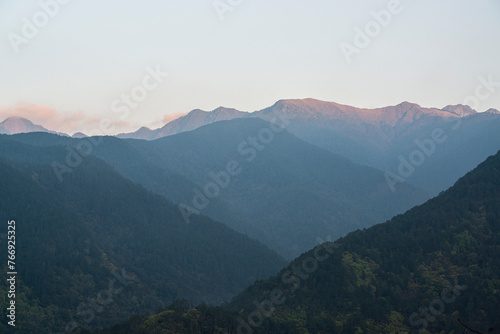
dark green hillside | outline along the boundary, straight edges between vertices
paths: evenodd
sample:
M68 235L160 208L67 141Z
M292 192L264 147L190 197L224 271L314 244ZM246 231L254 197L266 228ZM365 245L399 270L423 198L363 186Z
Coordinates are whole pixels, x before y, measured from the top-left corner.
M321 330L332 333L399 333L405 330L415 332L425 324L430 333L459 331L458 317L469 325L485 332L491 326L500 332L500 319L497 314L500 303L500 153L497 153L458 181L454 186L436 198L397 217L388 222L363 231L357 231L337 241L339 247L306 279L300 279L300 288L293 291L290 284L283 284L282 279L286 269L273 279L258 283L241 294L230 306L234 309L252 312L251 302L255 299L259 301L269 297L270 288L279 288L286 292L287 301L275 311L268 324L269 328L279 327L282 333L299 331L301 326L312 332ZM430 308L435 311L441 309L440 299L444 305L444 311L436 316L430 315L429 319L419 313L420 308ZM446 281L468 288L455 290L455 299L449 293ZM291 266L303 264L305 259L313 255L312 250L298 258Z
M56 145L73 148L77 154L79 145L84 148L90 145L91 149L91 154L105 161L124 177L143 186L148 189L163 196L173 203L188 203L193 199L192 189L201 185L172 170L149 154L141 147L135 148L135 140L123 140L112 137L97 137L78 139L53 135L39 132L40 133L28 133L11 136L3 136L4 140L10 141L9 148L4 152L0 149L0 155L15 159L17 150L12 146L12 141L38 146L50 147ZM216 198L211 200L210 206L203 210L203 214L233 227L238 225L240 233L255 236L260 233L252 226L250 221L237 212L230 209L226 202ZM67 150L61 157L56 162L66 165ZM35 152L37 159L47 160L42 154ZM62 172L61 176L64 181L66 173ZM146 145L150 142L136 141ZM152 152L153 155L158 153Z
M66 156L63 148L54 147L44 148L1 140L1 155L10 155L15 161L0 159L0 217L2 221L15 220L17 227L16 241L18 281L18 329L20 333L45 333L63 330L70 320L92 327L112 324L125 319L135 313L151 312L180 298L185 298L195 302L220 303L229 299L246 286L279 270L286 263L278 255L261 244L231 230L227 227L204 216L192 217L191 225L186 224L177 207L166 200L123 178L108 165L94 157L86 157L78 168L66 174L64 182L59 182L50 163ZM0 305L5 310L7 301L6 283L3 279L0 288ZM2 270L6 271L7 255L2 255ZM103 296L112 296L112 302ZM94 304L100 299L104 304ZM116 285L109 285L114 278ZM1 327L7 321L4 316ZM0 239L2 245L6 239Z

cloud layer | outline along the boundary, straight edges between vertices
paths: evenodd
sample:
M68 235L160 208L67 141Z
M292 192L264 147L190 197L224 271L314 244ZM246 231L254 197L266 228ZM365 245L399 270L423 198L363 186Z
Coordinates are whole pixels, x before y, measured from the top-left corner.
M20 117L25 118L36 124L41 125L49 130L66 133L71 135L77 132L82 132L87 134L114 134L125 131L135 130L140 125L117 119L110 119L112 126L109 133L102 130L100 123L106 117L100 117L96 115L92 116L88 115L82 111L70 112L61 112L51 107L33 104L19 104L12 107L6 107L0 106L0 122L9 117Z

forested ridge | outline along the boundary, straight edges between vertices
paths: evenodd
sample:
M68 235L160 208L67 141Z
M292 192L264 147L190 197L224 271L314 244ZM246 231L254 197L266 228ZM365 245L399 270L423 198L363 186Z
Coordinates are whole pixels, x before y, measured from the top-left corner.
M73 324L90 329L124 321L132 314L142 314L154 312L180 298L187 298L196 303L204 302L218 304L228 300L257 279L267 277L287 264L281 257L258 242L250 239L205 216L191 217L189 225L185 222L177 206L122 177L115 170L98 158L87 156L71 173L67 173L63 182L59 181L50 163L64 159L66 150L58 146L43 148L9 142L4 138L0 142L2 157L0 161L0 218L16 221L17 311L17 323L14 331L21 333L37 333L62 332ZM7 306L7 282L3 279L0 283L0 305L4 310ZM2 252L1 270L7 272L7 252ZM3 317L0 327L0 332L6 331L7 318Z
M500 152L460 179L455 185L435 198L386 222L365 230L354 232L332 243L323 244L323 251L317 248L303 254L275 276L255 283L233 299L231 303L217 308L201 305L194 308L185 303L180 302L153 316L133 318L127 323L99 333L337 333L463 333L465 326L482 333L500 333L500 319L498 311L500 304Z

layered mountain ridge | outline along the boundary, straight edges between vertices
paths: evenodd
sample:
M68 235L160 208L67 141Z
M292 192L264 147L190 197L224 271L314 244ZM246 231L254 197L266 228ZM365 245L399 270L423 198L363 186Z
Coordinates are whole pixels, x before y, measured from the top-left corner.
M500 333L500 320L497 315L500 298L500 178L500 151L461 178L454 186L426 203L388 221L365 230L354 232L334 242L325 242L302 254L277 274L265 280L257 281L223 307L192 306L179 302L152 316L135 317L125 323L95 333L104 334L128 333L133 334L156 333L160 334L181 333L191 334L212 333L224 334L257 333L263 334L318 333L340 334L349 333L389 334L472 333Z
M0 188L3 194L0 203L0 217L16 221L17 231L15 240L19 290L17 294L18 320L16 327L18 333L38 333L61 332L74 321L86 328L94 328L127 319L130 314L150 312L179 298L216 304L227 301L236 293L259 278L268 276L286 264L284 259L260 243L234 231L223 224L201 215L191 217L190 224L186 224L177 206L162 197L126 179L101 159L88 155L60 181L53 169L54 163L64 164L68 152L63 145L35 146L11 140L16 137L0 136ZM41 133L23 135L66 140L74 139ZM121 284L116 279L117 272L132 278L132 282ZM5 278L0 284L0 296L7 297L8 286ZM3 252L1 268L7 273L7 252ZM1 308L7 308L8 298L0 298ZM0 333L9 332L6 323L1 322ZM89 317L93 304L95 308L94 316ZM6 247L6 240L0 239L0 243Z
M135 132L119 134L119 138L143 139L152 140L185 131L189 131L201 126L218 121L246 117L260 117L265 119L269 112L277 109L286 110L301 119L315 118L320 119L324 117L351 122L358 121L364 121L374 124L382 122L393 125L399 122L407 122L423 116L454 117L452 116L464 117L473 115L478 113L468 106L458 105L454 106L450 105L441 109L433 108L423 108L417 104L407 102L403 102L395 106L371 109L361 108L308 98L306 99L292 99L280 100L270 107L250 113L239 111L235 109L220 107L209 112L196 109L181 117L168 123L161 128L154 130L143 127ZM500 113L497 109L490 108L487 112L492 113Z
M243 112L233 109L220 107L210 112L195 109L188 114L170 122L161 128L154 130L144 127L133 133L116 135L119 138L128 139L154 140L194 130L217 122L235 119L258 118L270 121L277 117L289 118L288 131L300 139L361 164L376 168L389 173L398 180L397 186L404 182L408 182L427 191L430 195L435 195L452 185L458 178L488 156L500 149L500 111L492 108L480 113L465 105L448 105L441 109L435 108L425 108L415 103L403 102L397 105L371 109L365 109L308 98L281 100L269 107L252 113ZM439 143L435 142L432 134L441 133ZM4 129L3 133L16 133ZM80 133L75 135L79 138L85 136ZM427 143L428 150L423 143ZM407 170L407 174L400 171Z
M245 117L248 113L239 111L235 109L220 107L209 112L198 109L193 110L186 115L172 121L166 124L162 127L156 130L152 130L146 127L141 128L135 132L129 133L118 134L117 137L122 138L141 139L152 140L179 133L193 130L205 125L211 124L215 122L237 118Z

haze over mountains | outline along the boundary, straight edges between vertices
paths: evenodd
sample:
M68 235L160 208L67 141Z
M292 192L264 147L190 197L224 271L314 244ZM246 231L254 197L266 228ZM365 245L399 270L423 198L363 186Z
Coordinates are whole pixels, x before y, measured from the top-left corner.
M298 138L347 158L355 162L389 172L388 177L393 189L398 187L404 182L408 182L426 191L431 195L435 195L449 187L462 175L499 149L500 135L500 111L493 109L480 113L464 105L449 105L441 109L433 108L424 108L412 103L404 102L399 105L373 109L365 109L312 99L280 100L270 107L251 113L221 107L209 112L196 109L156 130L152 130L144 127L133 133L116 135L123 138L152 140L196 129L216 122L238 118L259 118L269 121L277 115L292 115L287 130ZM439 143L431 142L433 134L439 134ZM6 128L7 133L18 133L10 129ZM84 137L79 132L75 137Z
M316 122L320 125L321 121L336 122L338 126L349 124L353 126L365 123L382 127L398 125L402 125L424 116L437 116L445 118L455 116L464 117L473 115L478 113L468 106L459 105L453 106L449 105L441 109L433 108L423 108L415 104L404 102L397 106L373 109L365 109L312 99L305 99L301 100L280 100L270 107L251 113L220 107L210 112L195 109L186 115L168 123L161 128L154 130L144 127L135 132L116 135L120 138L127 138L153 140L161 137L195 129L204 125L223 120L247 117L258 117L266 119L266 115L270 112L286 110L296 116L302 121ZM500 114L497 109L489 109L485 113ZM386 135L390 140L396 134L386 133Z
M163 138L152 142L130 141L130 145L147 156L150 162L196 182L198 191L208 199L206 185L215 180L229 161L235 161L242 171L222 186L217 198L225 203L228 209L241 216L248 223L227 222L230 227L258 239L287 258L292 258L313 245L319 235L336 238L354 229L372 225L423 202L427 197L425 192L405 184L394 193L388 188L382 172L358 164L302 141L285 131L273 134L269 141L257 142L254 148L250 143L252 137L258 138L267 128L269 134L269 123L259 119L234 119L205 126L193 131ZM189 197L176 200L202 212L204 208L197 207L196 202L204 200L191 189ZM221 217L213 217L223 221Z
M467 285L480 284L467 295L468 303L456 306L471 324L480 324L474 318L491 320L497 298L496 289L498 241L498 156L487 158L500 150L500 113L496 110L480 113L462 105L426 109L408 102L378 109L363 109L310 99L282 100L265 109L250 113L220 107L212 112L196 110L155 130L144 128L132 134L98 137L56 134L23 118L9 118L0 124L0 183L3 194L0 206L1 216L19 221L19 258L26 273L18 280L24 288L18 300L23 307L18 316L27 318L20 330L33 331L37 326L58 331L73 320L87 330L114 324L134 314L152 313L177 300L188 299L151 318L139 318L125 333L133 330L196 333L238 333L239 318L247 319L255 300L267 298L274 287L291 294L255 332L270 333L316 332L341 333L361 332L390 333L412 330L405 319L421 305L429 304L441 289L445 273L452 278L467 275ZM324 266L305 275L295 272L287 280L301 283L292 292L280 276L315 255L317 242L338 240ZM127 269L133 288L115 296L112 303L95 306L96 297L122 267ZM437 330L439 326L457 331L459 327L443 314L430 328ZM189 303L219 305L249 287L225 308L210 308L203 304L193 311ZM426 201L457 182L455 186L432 200ZM1 293L8 291L5 281L0 284ZM0 299L3 308L7 299Z
M500 140L500 116L498 112L478 113L467 106L448 106L441 110L433 108L423 108L416 104L404 102L396 106L374 109L360 109L329 102L308 99L304 100L281 100L271 107L255 113L259 117L269 120L275 114L285 113L295 115L286 129L301 139L348 158L356 162L390 172L434 195L449 187L462 175L473 168L488 156L498 152ZM437 131L439 143L430 143Z
M258 137L261 129L268 129L269 123L257 118L249 118L218 122L190 131L152 141L134 140L122 140L111 137L99 138L99 144L92 148L92 154L104 160L124 176L165 197L188 208L184 215L198 214L207 215L238 231L262 242L286 258L291 259L313 246L319 236L338 238L353 230L381 222L426 200L427 193L405 183L393 193L387 185L383 172L370 167L360 165L325 150L304 142L283 130L274 134L272 140L253 148L248 141L252 136ZM38 133L10 136L11 140L37 146L66 146L68 151L78 152L83 140ZM229 176L225 170L230 162L236 164L237 175ZM66 174L63 169L57 168L63 181Z
M250 313L256 309L255 300L261 302L273 300L273 289L282 290L284 303L274 304L258 333L290 333L306 329L311 332L346 333L364 332L373 333L391 333L418 332L422 333L459 332L463 329L457 319L484 333L500 333L500 320L497 307L500 302L500 216L500 150L457 181L452 187L428 202L390 220L366 230L354 232L332 244L326 243L303 254L276 275L267 280L257 282L234 299L228 308L236 312L246 321ZM427 309L433 314L427 318Z
M126 134L118 134L117 138L127 138L152 140L171 135L187 131L190 131L205 125L220 121L243 117L247 115L248 113L228 108L220 107L210 112L208 112L198 109L196 109L181 117L168 123L161 128L154 130L144 127L141 128L135 132Z
M195 308L185 303L177 303L155 315L136 317L125 323L96 333L107 334L187 333L250 333L275 334L298 333L371 333L375 334L442 333L500 333L498 310L500 297L500 151L459 180L454 186L428 202L390 220L366 230L354 232L334 243L328 242L318 245L294 260L279 272L268 279L256 282L223 307L209 307L202 305ZM465 330L461 322L475 331Z

